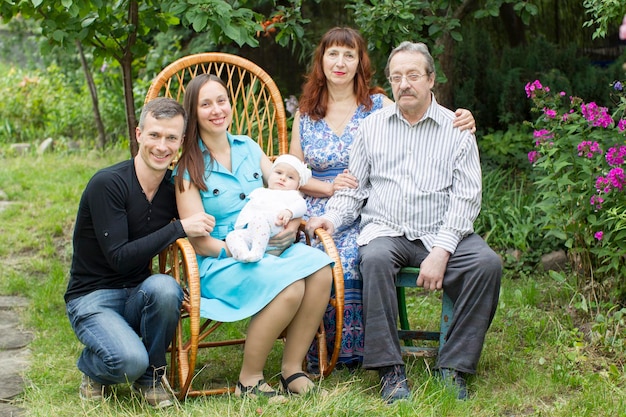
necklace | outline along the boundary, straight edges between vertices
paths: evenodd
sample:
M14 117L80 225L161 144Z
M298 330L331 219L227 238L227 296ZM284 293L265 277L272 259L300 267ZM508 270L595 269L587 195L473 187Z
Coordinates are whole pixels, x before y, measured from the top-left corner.
M346 125L349 117L355 113L353 112L357 109L357 104L355 102L348 110L340 123L336 125L330 121L328 117L325 117L327 123L331 129L337 136L341 136Z

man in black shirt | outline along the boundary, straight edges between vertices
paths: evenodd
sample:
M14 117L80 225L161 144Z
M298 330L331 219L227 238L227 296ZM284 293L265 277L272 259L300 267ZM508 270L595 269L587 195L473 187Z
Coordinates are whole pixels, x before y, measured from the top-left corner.
M173 404L173 397L163 384L167 349L178 321L183 294L173 277L161 274L151 275L152 258L176 239L187 236L206 236L213 230L214 218L203 212L178 221L174 189L169 168L182 143L186 125L186 114L182 106L173 99L157 98L146 104L142 112L136 132L139 149L135 158L98 171L87 184L80 201L73 238L74 251L68 286L65 296L68 317L77 337L85 346L77 364L83 375L79 393L83 400L103 399L109 385L133 381L133 388L152 406L162 408Z

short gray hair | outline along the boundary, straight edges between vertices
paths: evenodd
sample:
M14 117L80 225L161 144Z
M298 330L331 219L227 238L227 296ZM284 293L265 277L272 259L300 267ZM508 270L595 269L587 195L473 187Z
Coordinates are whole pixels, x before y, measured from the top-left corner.
M420 42L416 43L408 41L405 41L393 49L389 56L385 69L385 76L388 77L390 76L389 67L390 62L394 55L400 52L409 52L422 54L425 58L427 67L426 70L428 75L432 74L436 74L434 60L430 53L428 48L426 44Z
M142 110L139 121L139 128L143 130L146 118L149 114L156 119L171 119L179 115L183 117L185 125L184 124L183 135L186 130L187 118L186 112L182 105L172 98L162 97L158 97L145 104Z

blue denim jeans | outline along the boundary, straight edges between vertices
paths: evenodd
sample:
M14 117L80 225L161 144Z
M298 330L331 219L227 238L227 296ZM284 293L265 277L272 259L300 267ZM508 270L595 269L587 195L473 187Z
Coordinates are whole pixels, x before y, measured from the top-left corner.
M72 327L78 338L85 346L77 364L79 370L97 382L106 385L135 381L141 385L150 385L164 374L166 363L166 351L172 339L179 317L183 294L181 288L173 278L167 275L157 274L149 277L137 287L121 289L101 289L69 301L65 307Z

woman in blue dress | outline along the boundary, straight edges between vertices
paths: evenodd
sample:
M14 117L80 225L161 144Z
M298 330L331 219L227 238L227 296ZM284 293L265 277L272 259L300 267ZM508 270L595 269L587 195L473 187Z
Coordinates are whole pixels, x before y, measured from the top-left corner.
M259 263L242 263L232 258L224 241L227 234L233 230L235 222L251 191L263 185L271 170L271 162L255 141L246 136L232 135L227 131L232 119L232 110L227 89L222 80L213 75L203 74L196 77L187 86L183 103L188 115L188 122L182 154L176 170L176 194L179 213L182 219L204 210L215 217L215 227L209 236L189 239L197 253L202 293L201 316L219 321L230 322L252 317L248 328L243 360L235 395L274 396L278 394L265 382L263 371L268 356L278 336L286 328L286 339L281 367L281 383L286 391L299 394L309 391L314 385L302 371L303 360L324 314L330 293L332 278L330 266L332 261L325 253L300 243L294 244L299 220L292 221L285 230L270 240L270 246L284 251L278 256L266 253Z
M349 152L355 134L361 121L371 113L393 102L384 95L384 90L378 87L371 87L372 71L365 40L355 29L337 27L328 31L322 38L314 54L312 65L299 100L299 109L294 118L290 148L290 153L297 156L310 166L314 177L300 190L306 195L308 210L306 218L321 216L325 211L326 201L339 189L357 187L356 179L348 172ZM359 231L359 220L350 226L335 232L333 238L341 258L344 275L345 299L341 350L338 364L352 368L362 363L363 345L362 283L359 267L358 248L356 241ZM334 307L329 304L324 320L326 328L329 353L333 351L335 334ZM457 124L463 128L474 128L474 118L468 110L457 110ZM314 372L317 359L316 346L312 345L307 359Z

